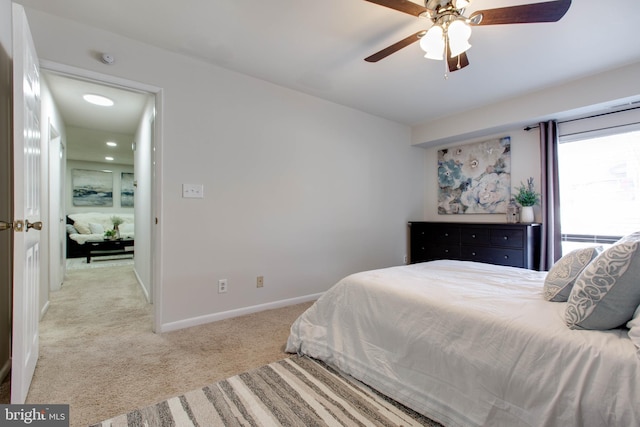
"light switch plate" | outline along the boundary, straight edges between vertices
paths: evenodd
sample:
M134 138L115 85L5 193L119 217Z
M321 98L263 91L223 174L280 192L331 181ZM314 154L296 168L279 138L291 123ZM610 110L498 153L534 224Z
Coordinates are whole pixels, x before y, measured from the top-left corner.
M204 192L202 184L182 184L182 194L183 198L204 198Z

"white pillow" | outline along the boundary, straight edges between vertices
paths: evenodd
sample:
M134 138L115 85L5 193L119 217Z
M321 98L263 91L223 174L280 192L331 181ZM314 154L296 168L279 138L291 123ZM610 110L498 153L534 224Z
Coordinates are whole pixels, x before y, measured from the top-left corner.
M104 234L105 231L103 225L95 223L89 223L89 229L90 227L91 234Z
M568 299L565 315L566 324L572 329L606 330L621 327L631 319L640 302L640 232L636 232L620 240L596 257L582 272L578 277Z
M74 226L79 233L82 234L91 234L91 231L88 224L86 223L76 221L75 223L74 221Z
M129 223L125 223L120 225L119 226L119 231L122 233L134 233L134 224Z
M634 314L634 318L627 323L629 330L628 335L637 348L637 354L640 359L640 307L639 305Z
M544 284L544 298L549 301L556 302L566 302L578 276L588 265L597 256L602 252L602 246L597 246L573 250L565 255L553 265L547 274Z

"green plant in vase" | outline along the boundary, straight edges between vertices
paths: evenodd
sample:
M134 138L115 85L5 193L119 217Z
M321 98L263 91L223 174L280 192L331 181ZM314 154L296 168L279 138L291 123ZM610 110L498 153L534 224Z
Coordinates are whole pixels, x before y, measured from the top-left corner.
M113 224L113 229L115 238L119 238L120 236L119 229L119 225L123 223L124 221L123 219L117 216L113 216L112 215L111 220Z
M520 217L521 222L526 223L534 222L533 206L540 204L540 194L535 191L533 177L527 178L527 184L521 183L520 187L515 188L517 192L514 197L515 201L522 206L522 211Z
M114 226L114 229L117 229L118 226L124 222L125 221L121 218L117 216L113 216L112 215L111 220Z
M105 230L104 237L110 239L111 239L115 238L117 234L115 229Z

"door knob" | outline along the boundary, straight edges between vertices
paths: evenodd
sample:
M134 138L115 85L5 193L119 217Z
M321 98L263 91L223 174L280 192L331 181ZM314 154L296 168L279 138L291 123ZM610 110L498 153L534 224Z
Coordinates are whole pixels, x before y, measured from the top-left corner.
M23 231L24 223L22 220L19 220L14 222L10 222L0 221L0 231L8 230L13 229L18 232L19 232Z
M41 221L36 221L38 222L30 223L27 219L25 222L26 226L26 230L25 231L27 232L32 228L39 231L40 230L42 229L43 225Z

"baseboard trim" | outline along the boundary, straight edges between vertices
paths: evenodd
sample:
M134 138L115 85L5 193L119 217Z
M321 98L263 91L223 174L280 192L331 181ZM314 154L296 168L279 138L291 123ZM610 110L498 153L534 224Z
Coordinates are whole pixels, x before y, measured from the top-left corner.
M147 302L151 303L150 297L149 293L145 287L142 280L139 275L134 265L133 271L137 281L141 288Z
M288 306L317 300L323 293L321 293L283 300L222 312L207 315L164 324L160 326L160 333L172 331L214 322L222 320L241 316L267 310L280 308Z
M44 317L50 306L50 300L48 300L44 305L40 313L40 319L41 321Z

